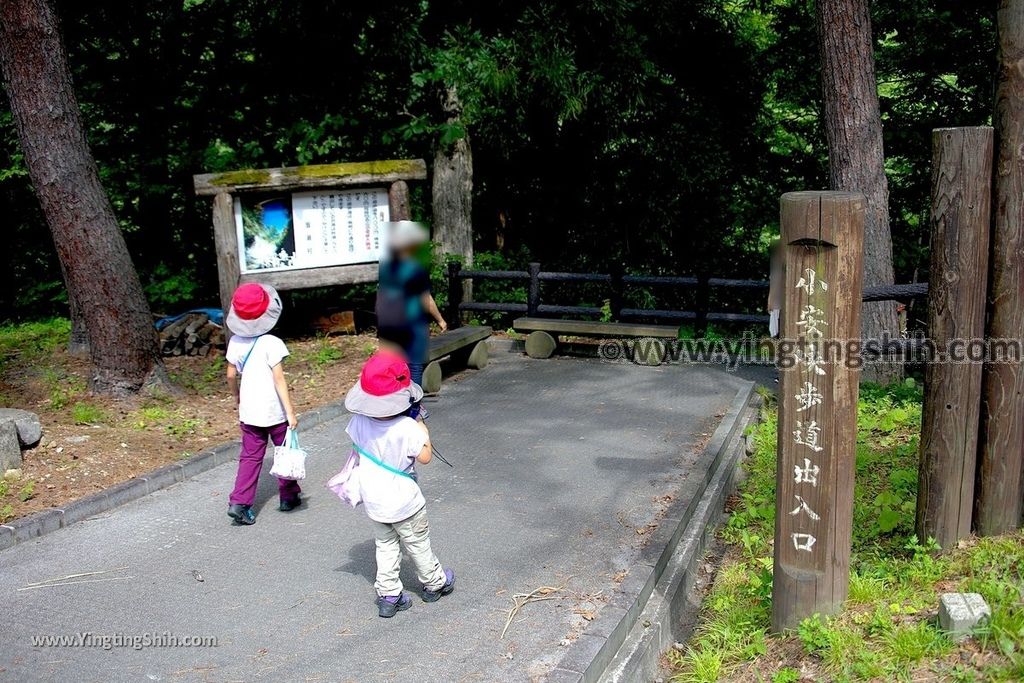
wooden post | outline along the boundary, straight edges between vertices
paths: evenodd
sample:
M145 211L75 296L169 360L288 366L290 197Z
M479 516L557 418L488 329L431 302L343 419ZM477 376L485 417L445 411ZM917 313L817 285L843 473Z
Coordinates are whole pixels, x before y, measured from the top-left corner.
M930 284L928 298L928 329L937 357L926 364L916 528L919 539L934 538L943 549L950 549L970 534L971 526L982 378L981 357L971 358L983 338L989 239L993 133L990 127L938 129L933 132Z
M241 274L239 258L239 249L233 210L233 199L230 194L221 192L214 196L212 214L215 246L218 262L219 290L222 309L226 315L230 307L232 295L239 283Z
M624 264L620 261L616 261L612 263L610 270L611 283L610 288L610 297L609 301L611 317L613 321L620 321L624 295L624 286L623 279L625 271Z
M457 261L452 261L447 264L448 294L448 298L446 319L449 329L454 329L461 326L461 315L459 307L463 299L463 283L460 273L463 265Z
M999 69L994 121L998 147L998 159L995 168L990 282L988 296L988 338L996 343L1010 343L1017 351L1003 362L986 364L983 379L975 527L980 535L1002 534L1019 526L1024 487L1020 478L1024 475L1024 375L1020 345L1024 335L1024 260L1020 257L1024 249L1024 156L1020 153L1024 142L1024 74L1020 69L1024 54L1024 0L1000 1L997 16L999 44Z
M698 274L698 282L696 292L696 316L694 334L694 338L699 339L706 337L707 327L707 317L709 306L709 301L710 295L708 281L708 276L705 272Z
M863 272L863 239L865 200L862 194L841 192L795 192L781 196L781 247L785 264L784 291L781 315L780 370L772 624L776 632L797 626L801 620L815 613L835 613L847 597L851 540L859 373L858 350Z
M394 221L411 220L411 212L409 204L409 191L407 183L403 180L397 180L391 184L388 191L389 203L389 217L390 221Z
M537 316L540 303L540 283L539 279L540 267L540 263L532 262L528 264L529 279L527 309L527 315L531 317Z

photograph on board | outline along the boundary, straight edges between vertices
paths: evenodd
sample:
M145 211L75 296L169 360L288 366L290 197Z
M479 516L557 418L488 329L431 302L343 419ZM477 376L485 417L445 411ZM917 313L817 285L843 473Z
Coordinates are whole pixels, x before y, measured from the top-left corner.
M235 198L235 217L240 249L243 256L241 265L243 272L261 270L289 268L295 266L295 235L292 214L291 195L276 195Z

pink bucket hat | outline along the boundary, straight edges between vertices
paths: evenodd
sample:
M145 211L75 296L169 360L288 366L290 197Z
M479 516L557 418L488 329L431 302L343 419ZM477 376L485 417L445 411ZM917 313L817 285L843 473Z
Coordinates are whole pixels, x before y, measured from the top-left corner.
M274 327L282 312L282 305L279 295L273 287L256 283L247 283L238 287L232 296L232 303L226 318L227 327L236 335L247 337L259 336L268 332Z
M379 351L367 360L361 372L360 380L349 390L345 400L345 407L350 412L371 417L389 417L398 415L407 411L412 403L420 401L423 396L422 388L411 381L409 368L404 359L393 353L386 351Z

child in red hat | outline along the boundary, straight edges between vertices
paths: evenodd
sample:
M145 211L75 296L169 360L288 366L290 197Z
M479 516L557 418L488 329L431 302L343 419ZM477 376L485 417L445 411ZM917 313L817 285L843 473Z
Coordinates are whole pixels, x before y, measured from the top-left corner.
M411 606L411 599L403 593L403 586L399 576L403 549L412 561L423 588L421 596L424 601L432 602L454 591L455 572L443 568L431 548L424 498L418 484L414 467L416 463L427 464L433 459L429 433L425 425L407 416L410 406L422 400L422 388L411 381L409 366L400 356L384 351L372 355L363 367L360 379L346 395L345 406L354 415L345 431L353 439L353 451L344 471L344 498L354 504L362 503L375 529L377 572L375 584L379 616L387 618Z
M252 509L268 440L276 446L283 445L288 428L296 428L297 421L282 368L282 360L290 354L282 340L269 333L279 319L282 309L281 300L273 287L254 283L241 285L235 292L225 322L234 334L228 344L226 355L228 381L238 404L242 443L235 485L229 499L228 514L237 526L255 524L255 514ZM279 479L279 510L286 512L293 510L301 504L299 483L293 480Z

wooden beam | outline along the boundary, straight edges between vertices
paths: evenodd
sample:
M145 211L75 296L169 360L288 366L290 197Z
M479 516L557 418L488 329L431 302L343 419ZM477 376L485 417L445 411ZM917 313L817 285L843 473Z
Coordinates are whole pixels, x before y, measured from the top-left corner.
M781 248L785 265L780 322L780 372L772 613L772 628L777 631L796 627L801 620L816 613L835 614L847 598L851 544L859 378L859 353L847 343L860 337L865 198L860 194L840 192L786 193L781 200Z
M303 269L261 272L257 271L241 274L240 279L241 283L256 282L270 285L279 290L289 290L372 282L376 282L378 275L378 264L367 264L345 265Z
M678 328L673 326L607 322L598 322L525 317L514 320L513 327L516 331L542 331L555 334L581 336L612 337L652 337L674 339L678 338Z
M229 309L233 293L239 283L240 273L240 265L238 253L238 243L233 211L233 200L230 194L222 192L214 196L212 212L212 218L215 246L218 264L219 293L222 308L226 315Z
M476 343L491 336L492 330L489 326L465 326L454 330L450 330L430 338L428 354L428 360L432 361L451 354L458 350Z
M280 190L284 191L362 185L386 185L403 180L424 180L427 176L425 160L420 159L409 159L318 165L279 168L243 170L219 173L193 175L195 193L200 196L247 191Z
M928 304L928 332L938 357L926 364L916 523L918 539L934 538L941 547L948 550L970 534L975 481L982 374L982 363L952 356L969 350L964 342L981 342L984 333L986 284L988 260L993 150L993 130L988 127L938 129L933 132L930 285Z
M1024 74L1020 69L1024 55L1024 0L1011 0L998 3L997 19L999 47L995 121L998 151L994 183L991 264L988 298L988 339L1017 346L1017 358L985 365L983 376L982 407L977 500L975 526L980 535L1003 534L1020 525L1024 462L1024 366L1020 357L1020 342L1024 337L1024 262L1021 255L1024 250L1024 144Z

